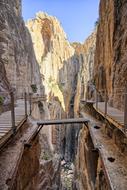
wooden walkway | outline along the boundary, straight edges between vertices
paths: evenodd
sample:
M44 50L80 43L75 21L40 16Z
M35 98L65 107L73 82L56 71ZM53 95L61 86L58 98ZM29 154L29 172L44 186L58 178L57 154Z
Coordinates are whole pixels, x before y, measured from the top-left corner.
M0 149L6 141L10 138L13 133L12 127L11 116L11 111L9 111L2 113L0 116ZM20 127L23 123L24 123L26 119L25 112L24 100L17 100L16 106L15 109L15 118L16 132Z
M123 132L124 130L124 113L121 111L108 105L107 108L107 114L106 119L108 120ZM98 103L98 107L97 109L95 104L94 103L94 107L96 110L98 112L103 116L105 117L105 104L104 102L100 102Z

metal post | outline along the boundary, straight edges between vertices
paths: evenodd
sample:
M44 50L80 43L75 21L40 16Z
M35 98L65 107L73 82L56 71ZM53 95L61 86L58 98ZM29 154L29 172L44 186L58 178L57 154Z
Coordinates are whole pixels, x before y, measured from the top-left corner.
M124 125L126 131L127 129L127 86L126 84L125 90L125 94L124 107Z
M12 125L13 135L16 131L15 120L15 111L14 98L14 93L12 92L10 92L11 102L11 117Z
M29 100L30 112L30 117L32 113L32 93L29 93Z
M107 117L107 110L108 102L107 89L105 91L105 117Z
M27 118L27 93L25 91L24 96L25 109L25 115Z
M96 109L98 109L98 93L96 88Z

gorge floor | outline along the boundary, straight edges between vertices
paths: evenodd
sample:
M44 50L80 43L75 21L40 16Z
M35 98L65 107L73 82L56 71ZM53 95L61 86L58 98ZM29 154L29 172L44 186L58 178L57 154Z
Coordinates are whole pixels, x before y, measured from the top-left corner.
M64 159L61 163L62 168L61 171L61 178L62 186L62 190L72 190L72 185L74 178L74 164L71 162L65 162L65 161Z

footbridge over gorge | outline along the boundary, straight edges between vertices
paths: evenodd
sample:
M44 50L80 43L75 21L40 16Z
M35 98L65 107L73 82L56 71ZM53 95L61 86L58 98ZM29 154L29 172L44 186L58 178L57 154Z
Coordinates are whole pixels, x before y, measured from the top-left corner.
M99 102L97 98L94 102L85 101L86 104L92 104L92 107L96 113L102 115L104 118L103 122L100 121L88 114L84 112L80 113L82 118L71 118L55 120L33 120L31 116L32 108L32 100L31 96L25 93L22 99L14 99L12 92L11 95L11 110L5 111L0 116L0 157L1 163L0 161L1 166L0 171L1 175L5 168L7 171L11 169L8 168L10 162L12 165L11 173L15 176L16 169L18 166L14 164L20 162L17 162L21 159L23 152L25 148L31 148L31 142L37 137L43 126L48 126L52 127L54 125L61 125L61 128L65 124L76 124L74 123L85 124L83 125L89 132L89 136L92 140L93 146L91 152L98 153L100 160L108 186L108 189L115 189L116 186L118 190L119 189L124 190L127 185L127 181L123 173L127 173L127 169L125 166L127 163L126 157L122 156L117 150L116 152L116 146L113 139L109 138L103 133L104 129L103 125L105 120L107 120L114 125L117 129L121 131L123 135L124 143L126 143L126 113L127 115L126 108L126 97L125 100L125 109L124 113L116 109L109 106L106 97L104 102ZM28 127L22 136L18 139L16 145L9 143L15 138L17 132L22 128L24 124L27 120L34 123L32 127ZM12 154L16 151L17 156L13 158L7 157L9 150ZM122 179L120 184L118 179L116 174L116 176L108 175L111 173L117 173L120 179ZM4 188L4 178L0 183L0 188ZM6 150L6 142L10 145ZM34 99L39 100L39 97L35 98ZM40 97L41 100L46 98ZM6 155L6 159L2 160ZM8 165L4 162L7 161ZM18 152L16 147L18 147Z
M74 124L78 123L81 124L85 124L85 126L87 126L89 121L89 120L82 118L67 118L69 119L65 119L53 120L47 120L37 121L37 124L39 128L38 129L38 133L42 128L43 126L50 125L59 125L70 124Z

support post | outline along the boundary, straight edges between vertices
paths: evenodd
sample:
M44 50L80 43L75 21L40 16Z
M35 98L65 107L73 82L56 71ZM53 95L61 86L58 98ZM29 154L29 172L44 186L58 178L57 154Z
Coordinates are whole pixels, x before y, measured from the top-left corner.
M124 105L124 126L126 131L127 129L127 86L126 84L125 90L125 94L124 98L125 96Z
M108 101L107 88L105 91L105 119L107 116L107 111Z
M32 112L32 93L29 93L29 107L30 111L29 115L31 116Z
M96 88L96 109L98 109L98 93Z
M25 91L24 95L24 99L25 109L25 116L27 119L27 93Z
M10 92L11 102L11 115L12 127L13 133L14 135L16 131L15 120L15 111L14 98L14 93L12 92Z

